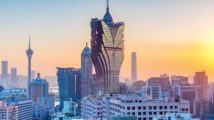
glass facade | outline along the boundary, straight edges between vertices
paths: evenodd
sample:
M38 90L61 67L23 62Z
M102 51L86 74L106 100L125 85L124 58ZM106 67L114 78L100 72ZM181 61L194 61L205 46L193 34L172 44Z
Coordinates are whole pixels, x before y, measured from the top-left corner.
M79 99L80 101L81 95L81 71L80 69L68 68L57 68L58 72L57 70L57 78L59 89L60 106L60 111L63 107L64 100L65 101L72 99L72 101L77 102Z
M120 69L124 59L124 30L125 24L122 22L117 23L113 23L112 17L111 16L109 12L109 8L107 6L107 11L105 15L103 20L100 20L96 18L91 20L91 38L92 36L91 43L92 52L91 55L92 61L94 65L96 73L96 87L97 91L101 91L105 93L113 93L118 92L119 88L119 79Z

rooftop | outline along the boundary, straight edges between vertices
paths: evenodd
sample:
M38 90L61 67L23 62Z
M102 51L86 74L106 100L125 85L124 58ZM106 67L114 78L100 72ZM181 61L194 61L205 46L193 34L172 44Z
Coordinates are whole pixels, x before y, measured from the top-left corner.
M84 48L82 52L82 54L91 54L91 50L88 46L88 43L86 41L86 46Z

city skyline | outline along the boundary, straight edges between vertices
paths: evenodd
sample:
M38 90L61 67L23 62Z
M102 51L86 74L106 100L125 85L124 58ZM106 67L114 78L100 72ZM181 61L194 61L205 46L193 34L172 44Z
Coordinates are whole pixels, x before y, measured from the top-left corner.
M121 69L121 76L130 77L130 70L131 66L130 55L131 51L136 51L138 55L138 78L143 80L153 76L158 76L163 73L184 75L188 76L196 71L207 71L210 80L214 80L214 76L212 72L214 69L214 55L213 51L214 39L214 14L213 16L214 9L211 1L203 1L186 2L170 1L166 0L161 2L144 1L140 0L121 2L123 0L110 1L111 13L115 21L123 21L126 23L125 38L125 58L124 63ZM7 14L3 13L0 21L0 25L3 26L0 30L0 37L1 45L0 60L8 60L11 67L17 67L20 73L27 75L27 66L27 59L24 53L27 47L29 33L32 37L32 48L35 52L32 62L33 70L37 70L46 75L56 75L56 67L60 66L67 67L72 66L80 68L80 56L82 48L84 48L86 41L90 42L90 19L94 17L102 18L106 6L103 1L98 0L87 2L87 0L73 1L66 1L60 2L55 1L51 2L44 2L41 6L41 1L33 2L0 2L0 11L6 10ZM75 13L75 11L87 12L88 14ZM48 10L44 5L49 5ZM132 8L127 10L128 5ZM15 14L15 17L10 16ZM14 9L17 11L13 13Z

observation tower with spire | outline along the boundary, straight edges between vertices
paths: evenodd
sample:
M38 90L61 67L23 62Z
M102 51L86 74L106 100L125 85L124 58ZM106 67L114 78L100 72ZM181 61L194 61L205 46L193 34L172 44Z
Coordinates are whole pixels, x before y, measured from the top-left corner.
M28 78L27 87L28 95L27 95L29 99L29 85L31 81L31 61L33 53L33 50L31 48L31 39L29 35L29 45L27 50L26 53L28 60Z

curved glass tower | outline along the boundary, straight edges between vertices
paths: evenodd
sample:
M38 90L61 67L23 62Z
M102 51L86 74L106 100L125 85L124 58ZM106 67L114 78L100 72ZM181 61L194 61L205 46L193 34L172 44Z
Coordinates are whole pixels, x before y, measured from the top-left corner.
M92 48L91 55L92 61L94 65L96 73L96 85L97 91L101 91L105 93L117 93L119 88L119 79L120 69L124 59L124 29L125 25L123 22L115 23L114 23L111 15L109 11L109 6L107 1L107 8L106 13L103 18L102 20L96 18L91 20L91 38L92 36L91 43L91 50Z

